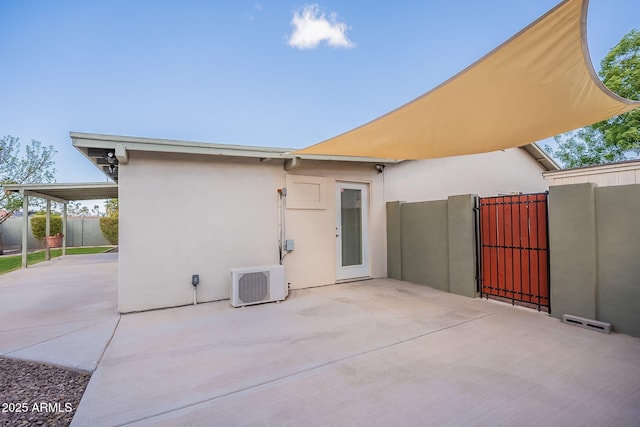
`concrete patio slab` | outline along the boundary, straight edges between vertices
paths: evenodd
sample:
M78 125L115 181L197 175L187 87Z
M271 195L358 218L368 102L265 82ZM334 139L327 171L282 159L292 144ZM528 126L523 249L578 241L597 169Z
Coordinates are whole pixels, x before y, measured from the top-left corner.
M566 325L542 313L490 301L466 298L403 282L384 279L295 291L285 302L234 309L226 301L120 316L116 313L117 254L66 257L0 276L0 353L4 355L90 370L97 366L73 421L75 426L148 425L528 425L640 425L640 339L618 334L607 335Z
M640 417L640 340L619 334L606 335L565 325L545 314L490 301L460 297L426 287L387 279L294 291L284 303L233 309L227 301L122 316L119 326L91 380L73 421L73 425L512 425L639 425Z
M117 253L90 255L77 255L58 258L0 276L0 355L37 361L91 371L95 369L114 331L120 316L117 312Z

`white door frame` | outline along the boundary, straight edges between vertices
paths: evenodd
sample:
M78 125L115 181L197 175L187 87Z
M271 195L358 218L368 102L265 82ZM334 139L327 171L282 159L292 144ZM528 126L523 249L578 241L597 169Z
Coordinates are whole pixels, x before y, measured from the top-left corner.
M336 181L336 281L349 280L359 278L370 277L370 258L369 235L369 184L365 183L347 182ZM361 226L362 264L343 266L342 241L342 223L341 194L344 189L356 190L360 190L361 198Z

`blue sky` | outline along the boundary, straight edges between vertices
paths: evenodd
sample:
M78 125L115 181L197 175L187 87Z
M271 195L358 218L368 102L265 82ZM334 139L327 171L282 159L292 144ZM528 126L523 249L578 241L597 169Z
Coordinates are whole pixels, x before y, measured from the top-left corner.
M415 98L465 68L557 4L557 0L504 0L464 1L437 0L381 2L359 1L177 1L149 0L75 1L3 0L0 6L0 135L19 136L24 143L34 138L56 147L57 182L105 181L104 175L72 148L68 132L73 131L236 144L302 148L349 130ZM631 28L640 28L640 3L636 0L591 0L588 19L589 50L596 69L604 56Z

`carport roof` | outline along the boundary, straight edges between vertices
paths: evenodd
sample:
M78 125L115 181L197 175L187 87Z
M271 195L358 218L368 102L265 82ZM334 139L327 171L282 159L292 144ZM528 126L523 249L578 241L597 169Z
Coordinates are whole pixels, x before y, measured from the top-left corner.
M65 203L71 201L118 198L118 185L114 183L74 183L72 184L7 184L3 185L5 192L10 193L19 192L30 196L43 198Z

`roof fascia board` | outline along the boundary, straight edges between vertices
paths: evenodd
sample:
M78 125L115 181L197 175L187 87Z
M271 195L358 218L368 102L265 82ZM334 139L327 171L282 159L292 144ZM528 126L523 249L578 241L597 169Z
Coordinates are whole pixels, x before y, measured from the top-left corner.
M128 161L128 151L137 151L173 153L235 157L258 158L264 161L279 159L292 161L296 158L303 160L336 161L370 163L402 163L405 159L388 159L369 157L308 154L293 154L294 149L217 144L148 138L119 136L70 132L74 146L87 158L93 162L92 158L81 148L89 148L112 149L119 152L124 164ZM522 147L530 155L547 171L561 170L556 162L534 143Z
M286 158L293 158L295 157L306 160L333 161L357 162L366 163L399 163L405 161L402 159L390 159L370 157L345 156L331 155L298 154L292 153Z
M116 149L119 144L128 151L146 151L176 153L212 155L243 157L270 158L287 158L286 154L294 149L266 147L256 147L195 142L159 139L118 136L78 133L70 132L75 148L109 148Z
M116 149L119 145L126 151L139 151L173 153L209 155L236 157L244 157L265 159L275 159L290 160L296 157L309 160L358 162L371 163L381 162L390 163L396 163L400 160L365 157L346 156L308 155L298 155L290 154L296 149L282 148L244 146L170 140L132 137L94 134L71 132L72 143L77 149L86 148ZM86 158L88 156L83 152Z

